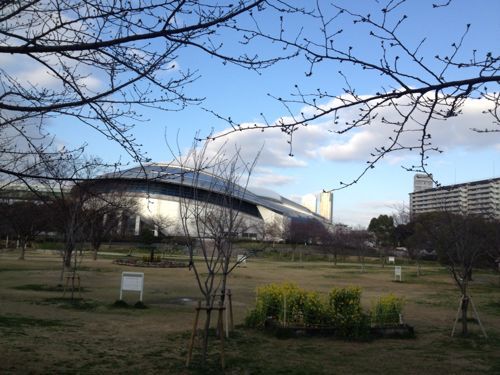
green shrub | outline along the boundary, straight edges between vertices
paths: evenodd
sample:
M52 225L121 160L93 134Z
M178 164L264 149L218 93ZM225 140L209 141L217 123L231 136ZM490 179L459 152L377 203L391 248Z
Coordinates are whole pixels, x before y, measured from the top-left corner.
M250 327L263 327L267 318L272 318L281 325L303 326L307 327L334 326L341 337L357 337L365 334L369 327L369 318L362 311L360 303L361 288L332 289L327 300L315 292L309 292L299 288L294 284L286 283L284 284L270 284L257 289L257 298L255 308L248 313L245 320L245 324Z
M307 326L328 325L330 322L328 306L325 302L319 295L317 292L307 292L303 307L303 314L304 324Z
M153 260L150 259L152 258L148 255L146 255L142 256L142 262L148 263L153 262L158 263L162 261L161 256L159 255L153 257Z
M287 283L283 284L272 284L261 287L257 289L257 299L255 308L249 312L245 320L246 325L252 327L262 327L267 318L272 318L284 325L286 318L286 324L311 326L324 324L326 320L327 312L326 304L316 292L308 292L299 288L295 284Z
M400 320L400 314L402 314L404 303L403 298L396 297L392 294L388 294L388 295L380 297L378 301L372 305L372 313L371 311L372 324L380 326L389 325L399 324Z
M283 303L283 287L276 284L270 284L257 289L256 307L250 311L245 320L245 325L252 327L263 327L265 320L269 317L275 319L279 319L281 314Z
M329 296L329 307L331 320L331 324L335 327L336 335L342 337L358 337L367 336L369 329L369 317L363 313L361 305L361 289L358 287L350 287L346 288L335 288L330 291Z

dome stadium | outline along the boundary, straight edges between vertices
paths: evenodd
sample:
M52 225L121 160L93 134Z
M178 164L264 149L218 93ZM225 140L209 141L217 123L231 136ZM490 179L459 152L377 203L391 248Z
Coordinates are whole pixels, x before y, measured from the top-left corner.
M102 175L93 181L93 185L103 194L111 194L118 192L122 195L135 200L137 204L136 214L126 219L127 232L134 235L139 235L144 225L154 225L156 237L160 231L163 235L184 235L181 213L184 204L202 207L214 207L225 204L230 198L232 208L237 209L243 223L237 233L237 237L264 240L282 240L284 235L270 234L265 228L273 226L283 233L287 224L292 221L310 222L328 224L324 218L295 202L268 190L260 189L254 191L204 171L196 171L189 168L168 164L152 163L117 172Z

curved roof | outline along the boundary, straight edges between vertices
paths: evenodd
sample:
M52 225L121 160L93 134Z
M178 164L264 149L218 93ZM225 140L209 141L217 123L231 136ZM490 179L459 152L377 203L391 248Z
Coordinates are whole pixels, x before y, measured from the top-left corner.
M265 195L259 195L241 186L204 171L196 171L190 168L183 167L169 164L151 163L121 171L105 174L98 178L101 179L146 180L152 182L156 182L187 186L223 194L229 194L249 203L262 206L266 208L284 215L292 217L304 217L315 218L323 220L323 218L297 203L287 199L275 193L271 194L267 191Z

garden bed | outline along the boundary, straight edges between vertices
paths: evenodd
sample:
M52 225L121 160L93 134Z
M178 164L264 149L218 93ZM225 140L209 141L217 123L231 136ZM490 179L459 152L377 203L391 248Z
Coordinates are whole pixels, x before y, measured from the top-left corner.
M384 326L379 326L371 327L370 333L373 337L380 338L415 338L415 332L413 327L407 324L400 324L402 325Z
M335 327L327 326L300 326L292 325L284 326L277 320L269 318L266 321L264 325L264 330L274 335L279 338L284 338L306 336L316 336L339 337L338 333ZM370 327L366 337L357 337L366 339L375 338L414 338L415 336L414 328L407 324L396 324L398 325L378 326Z
M142 260L143 259L124 258L126 259L117 259L112 262L115 264L136 267L141 267L164 268L181 268L188 267L188 264L183 262L168 260L163 260L151 262Z

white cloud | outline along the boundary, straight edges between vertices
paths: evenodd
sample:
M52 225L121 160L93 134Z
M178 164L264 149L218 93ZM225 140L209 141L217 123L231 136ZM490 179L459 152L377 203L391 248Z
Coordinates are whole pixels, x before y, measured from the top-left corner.
M484 99L467 99L462 108L462 112L459 116L450 118L445 121L439 120L432 120L427 129L432 145L446 151L456 149L475 150L487 147L497 147L500 142L500 134L493 133L485 134L479 134L470 129L476 127L487 127L490 123L490 118L484 114L485 110L491 107L491 102ZM368 160L376 147L389 147L392 142L388 137L395 137L397 126L382 124L380 120L375 120L370 125L348 132L342 136L333 137L328 144L320 148L319 154L327 160L338 161L361 161ZM402 134L398 140L401 145L412 147L412 151L406 150L394 154L390 154L392 162L400 161L411 153L416 154L420 143L420 137L422 133L418 131L422 127L415 123L409 123L407 129L412 130ZM394 109L389 107L379 109L377 119L390 119L397 122ZM418 122L424 122L425 113L418 113L414 117Z
M210 142L208 150L211 154L215 152L225 143L225 147L226 151L239 149L244 160L253 160L261 149L261 152L258 161L259 166L287 168L298 168L307 166L307 162L304 157L297 156L291 157L289 145L287 142L287 137L278 129L268 129L264 132L256 131L248 131L236 132ZM213 135L216 136L222 133L218 133ZM250 126L250 124L243 124L246 125Z
M94 76L90 75L79 81L79 84L89 90L95 91L101 87L102 82Z
M331 160L347 161L352 160L358 160L361 158L366 158L373 149L374 145L379 145L385 141L385 136L382 132L370 131L359 132L354 134L345 142L335 141L319 149L319 154L326 159Z
M391 215L397 210L394 208L401 204L401 201L391 200L370 200L366 201L360 201L354 204L351 204L348 208L342 207L337 208L334 202L333 221L337 223L343 223L355 227L357 226L368 227L370 221L373 217L377 217L382 214Z
M66 58L59 54L42 54L36 57L45 63L43 63L27 55L17 54L18 55L1 54L0 59L0 66L4 69L6 76L13 77L16 82L22 86L31 85L43 89L63 90L64 82L53 73L49 67L53 69L63 76L69 71L73 71L73 73L81 90L85 93L85 90L97 90L101 85L101 81L98 77L103 75L102 71L98 71L97 67L87 62L78 61L78 51L70 58ZM32 20L28 13L22 12L18 18L13 18L7 22L14 23L20 35L23 28L32 35L36 35L45 34L45 29L49 29L53 26L61 22L66 23L71 23L74 29L81 33L85 33L87 26L74 18L69 17L68 14L63 12L56 17L52 17L50 13L45 14L41 19ZM77 39L76 32L66 29L63 39L67 41ZM19 43L18 39L7 37L4 42L14 45ZM49 33L44 36L49 39L52 38L57 41L57 37ZM60 68L64 64L65 69Z
M36 86L49 87L53 87L57 85L57 80L54 76L50 74L47 68L43 67L39 67L31 69L27 69L18 73L22 80L21 82L25 82L31 85Z
M337 162L369 160L377 148L390 146L392 142L389 138L395 135L396 126L380 122L382 118L398 121L395 110L390 107L383 107L378 110L376 119L369 125L340 134L333 132L360 114L354 109L347 109L339 114L338 124L334 124L332 115L328 115L319 122L300 128L293 134L292 149L288 142L290 138L279 129L267 129L263 132L258 130L249 130L232 133L214 142L213 148L225 141L230 145L239 145L245 158L250 159L264 146L259 159L259 166L286 168L299 168L308 167L312 161L320 160ZM490 125L490 119L483 112L492 104L484 99L467 99L462 108L462 114L444 121L440 120L432 120L428 128L433 145L445 151L459 149L471 151L490 147L496 150L500 149L500 133L478 134L470 129L474 127L484 127ZM418 155L421 133L416 131L421 128L416 122L408 124L407 132L402 133L398 140L400 144L413 149L386 154L384 160L391 164L404 164L407 159ZM417 113L414 118L418 121L423 121L424 113ZM243 123L241 128L252 128L255 123ZM336 104L336 100L323 106L324 108ZM312 110L305 108L302 113L312 112ZM283 117L284 122L291 119ZM217 135L229 130L225 129ZM403 111L408 107L402 106Z

